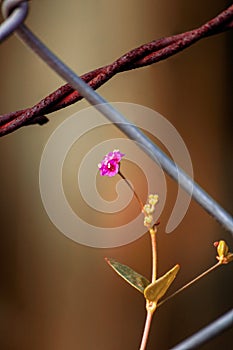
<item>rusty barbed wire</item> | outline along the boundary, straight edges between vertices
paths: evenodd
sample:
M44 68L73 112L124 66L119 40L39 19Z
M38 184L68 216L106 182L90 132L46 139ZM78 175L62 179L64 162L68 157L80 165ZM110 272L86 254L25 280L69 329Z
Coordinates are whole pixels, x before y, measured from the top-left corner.
M128 52L109 65L95 69L81 76L82 80L94 89L98 88L109 80L118 73L138 68L147 66L165 59L183 50L203 38L223 32L229 29L233 28L233 4L217 16L196 29L172 36L159 39L143 45ZM18 111L5 114L0 117L0 137L8 134L24 126L32 124L43 124L49 121L45 115L66 107L82 99L80 93L69 84L65 84L44 98L32 107Z

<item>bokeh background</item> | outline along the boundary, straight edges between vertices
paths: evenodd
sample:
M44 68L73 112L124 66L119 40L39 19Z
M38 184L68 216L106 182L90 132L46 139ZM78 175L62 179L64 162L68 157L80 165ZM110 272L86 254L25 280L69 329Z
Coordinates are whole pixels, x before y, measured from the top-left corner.
M49 116L50 121L47 125L26 127L0 139L1 179L0 326L0 349L90 350L98 348L111 350L138 349L145 319L144 298L111 271L104 260L105 256L113 257L149 277L150 273L150 243L147 235L128 245L112 249L97 249L77 244L60 233L50 221L42 205L39 188L39 167L42 151L50 135L63 120L88 105L85 100ZM156 110L168 119L180 133L190 152L193 164L195 180L209 192L223 207L232 213L232 33L224 33L201 41L178 55L152 66L118 75L98 90L108 100L141 104ZM30 11L26 22L35 33L76 72L81 74L109 63L130 49L157 38L178 33L197 27L223 10L230 2L219 0L188 2L184 0L166 1L68 1L30 1ZM230 264L217 270L157 310L153 322L147 349L168 349L220 316L232 307L232 266ZM168 195L159 230L159 275L163 274L176 263L181 264L181 270L169 294L215 263L214 240L225 239L233 250L232 237L193 201L183 221L172 234L165 234L164 230L176 197L177 185L167 177ZM15 37L11 37L0 46L0 114L31 106L55 89L65 83L32 53ZM203 347L204 350L231 349L233 332L229 330ZM144 196L145 183L142 171L129 164L127 175L140 195ZM77 146L76 162L70 162L66 172L74 172L82 154ZM111 185L103 195L114 197L115 193ZM88 137L81 148L88 149ZM82 211L82 206L77 203L76 211ZM73 184L69 183L67 191L73 188ZM93 141L94 135L90 135L90 146Z

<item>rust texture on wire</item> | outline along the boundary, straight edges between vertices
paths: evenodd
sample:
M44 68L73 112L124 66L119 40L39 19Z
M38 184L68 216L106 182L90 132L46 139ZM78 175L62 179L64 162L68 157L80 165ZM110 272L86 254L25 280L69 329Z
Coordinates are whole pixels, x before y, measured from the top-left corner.
M128 52L112 63L106 66L96 69L81 76L82 80L94 89L98 88L118 73L150 65L165 59L181 51L190 46L199 40L205 37L223 32L229 29L233 28L233 4L217 16L198 28L176 35L156 40L136 48ZM0 136L8 134L24 126L31 124L45 124L49 119L44 115L66 107L82 99L82 96L69 84L65 84L30 108L6 114L0 116Z

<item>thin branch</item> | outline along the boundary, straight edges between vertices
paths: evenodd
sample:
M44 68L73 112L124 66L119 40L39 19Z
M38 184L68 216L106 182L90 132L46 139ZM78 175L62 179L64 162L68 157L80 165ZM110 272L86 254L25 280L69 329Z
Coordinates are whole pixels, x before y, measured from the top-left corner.
M153 315L148 309L147 314L144 328L143 335L140 347L140 350L145 350L146 348L147 343L152 319Z
M188 283L186 284L171 295L169 296L165 299L158 303L157 307L161 306L163 304L181 292L199 280L203 277L205 276L216 268L222 264L219 260L218 262L207 270L205 271L201 274Z
M130 183L122 173L119 169L118 173L121 177L126 183L128 186L132 191L140 206L140 209L143 210L143 205L142 201L134 189L131 185Z
M157 251L156 236L157 234L156 229L150 229L151 244L152 252L152 283L154 283L156 279L157 273Z
M146 304L147 314L145 323L144 328L143 335L141 343L140 350L145 350L146 348L147 343L153 315L156 309L156 305L157 303L146 300ZM156 280L157 270L157 252L156 239L157 229L150 228L149 233L151 238L152 258L152 282L153 284Z

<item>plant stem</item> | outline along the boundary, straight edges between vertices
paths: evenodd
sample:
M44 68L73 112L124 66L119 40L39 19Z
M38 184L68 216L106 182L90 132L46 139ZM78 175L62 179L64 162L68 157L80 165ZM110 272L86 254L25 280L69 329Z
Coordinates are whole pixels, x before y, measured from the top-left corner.
M146 346L148 338L150 328L152 319L153 313L148 310L147 313L147 315L144 328L143 335L141 343L140 348L139 350L145 350L146 348Z
M156 236L156 232L155 230L151 228L149 232L150 232L151 241L152 253L152 283L154 283L156 279L157 271L157 253Z
M143 204L141 200L132 186L126 178L120 171L119 169L118 173L121 177L127 184L129 187L133 192L141 208L142 211L143 209Z
M163 304L167 301L172 298L176 295L178 294L185 289L190 286L194 283L201 279L201 278L205 276L216 268L221 265L221 262L219 260L217 263L201 274L188 283L186 284L171 295L157 304L157 307L161 306Z
M153 314L156 308L156 304L155 307L149 308L149 303L147 299L147 315L144 328L143 335L140 347L140 350L145 350L147 342ZM152 255L152 283L155 282L157 273L157 256L156 237L156 230L155 230L152 228L151 227L149 231L151 239Z

